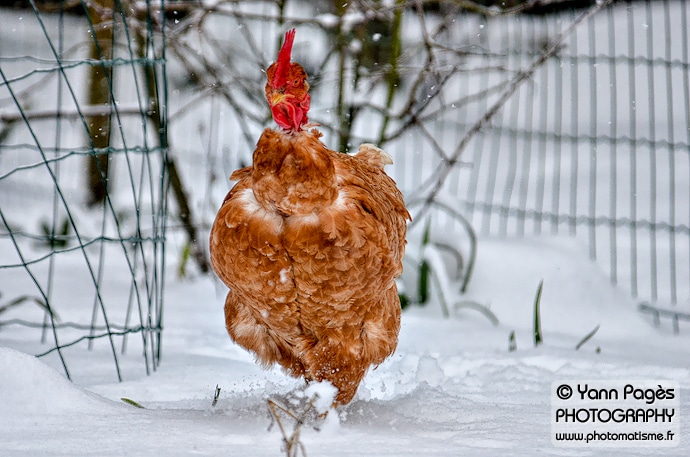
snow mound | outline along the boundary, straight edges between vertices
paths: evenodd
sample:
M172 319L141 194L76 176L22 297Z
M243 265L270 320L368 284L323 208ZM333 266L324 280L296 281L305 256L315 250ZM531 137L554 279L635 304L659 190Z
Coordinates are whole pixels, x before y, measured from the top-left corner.
M110 401L103 399L85 391L73 384L52 368L46 365L35 357L12 349L0 347L0 408L3 417L8 418L35 413L46 414L59 414L71 412L103 411L104 406L112 406Z
M337 394L337 390L333 384L328 381L323 381L321 382L316 382L309 385L305 390L305 394L310 398L314 398L314 406L320 415L326 413L330 408Z

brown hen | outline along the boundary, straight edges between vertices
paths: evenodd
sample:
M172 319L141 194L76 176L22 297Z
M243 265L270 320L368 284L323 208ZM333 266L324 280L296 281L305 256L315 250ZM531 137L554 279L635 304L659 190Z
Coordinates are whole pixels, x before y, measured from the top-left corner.
M252 166L235 171L230 179L238 181L225 198L211 230L210 247L213 269L230 289L225 304L226 327L233 341L254 353L263 366L279 363L290 375L316 381L328 380L338 389L335 404L349 404L368 368L381 363L395 350L399 333L401 308L394 279L401 274L405 244L407 213L402 194L382 167L393 161L386 153L372 145L362 144L357 154L351 155L331 151L320 141L321 133L306 124L310 100L306 73L299 64L290 62L294 29L287 33L277 61L267 69L266 95L275 121L282 129L264 129L254 153Z

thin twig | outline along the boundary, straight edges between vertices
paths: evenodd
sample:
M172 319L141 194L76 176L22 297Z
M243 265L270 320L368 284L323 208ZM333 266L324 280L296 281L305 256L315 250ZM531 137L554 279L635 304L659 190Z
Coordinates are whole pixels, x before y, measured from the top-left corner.
M314 395L308 402L304 411L299 415L272 399L267 399L268 407L273 419L277 423L283 437L283 441L287 457L296 457L298 450L301 450L302 455L306 457L306 450L303 444L300 440L301 427L304 423L305 419L313 408L318 395ZM292 433L289 436L281 420L279 412L283 413L295 421Z
M221 390L221 389L217 384L216 386L212 403L212 407L215 407L217 404L220 396Z

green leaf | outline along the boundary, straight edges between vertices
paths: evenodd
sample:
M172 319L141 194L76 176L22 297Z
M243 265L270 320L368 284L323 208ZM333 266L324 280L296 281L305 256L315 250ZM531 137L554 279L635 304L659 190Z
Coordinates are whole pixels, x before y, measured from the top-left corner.
M540 316L540 303L542 294L543 284L543 278L540 282L538 287L534 305L534 340L535 348L543 342L541 327Z
M510 335L509 336L509 352L515 352L517 349L516 339L515 335L515 331L511 331Z
M178 265L177 274L178 278L182 278L186 277L186 268L191 255L191 245L188 241L183 247L180 256L180 260Z
M423 259L420 264L419 272L418 293L418 300L420 305L424 305L427 304L429 297L429 285L430 267L427 261ZM422 253L430 241L430 218L427 218L422 241Z
M128 398L124 397L122 397L121 400L126 403L132 406L142 409L146 409L146 408L137 402Z
M403 310L407 308L410 304L410 300L407 294L401 293L403 294L399 294L398 293L400 302L401 308Z
M600 325L597 325L594 329L587 334L576 346L575 349L578 350L588 341L596 334L600 327Z
M419 275L418 292L419 301L420 305L426 305L428 301L429 297L429 284L430 268L426 260L423 260L420 265Z

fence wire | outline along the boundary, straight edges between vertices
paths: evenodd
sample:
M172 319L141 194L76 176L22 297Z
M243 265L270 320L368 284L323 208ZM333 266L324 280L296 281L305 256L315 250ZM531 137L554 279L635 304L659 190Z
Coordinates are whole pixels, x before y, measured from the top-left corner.
M612 282L628 289L635 298L662 306L689 305L690 301L690 121L688 39L688 6L683 1L648 1L616 4L591 18L571 36L557 56L538 69L531 84L524 86L470 148L464 159L473 165L459 169L447 189L467 211L480 233L517 236L565 233L586 238L590 257L606 266ZM478 39L477 44L494 52L476 57L478 69L505 66L508 71L518 71L533 59L540 46L574 18L574 11L541 17L480 19L478 26L501 32ZM457 86L489 88L501 78L494 73L460 75ZM483 110L483 101L450 119L464 131L472 109Z
M226 176L248 163L260 132L271 120L263 96L261 70L269 65L287 27L299 27L293 55L308 71L312 88L311 120L322 124L325 144L343 152L369 141L383 146L396 160L390 171L410 201L424 197L432 186L442 184L436 206L454 209L437 217L450 230L465 230L453 215L462 213L478 233L491 236L571 235L583 239L591 258L602 264L613 282L628 291L658 318L685 319L690 301L690 71L688 7L683 0L616 2L587 18L531 76L455 158L452 154L481 116L584 10L559 10L560 1L522 2L510 10L457 1L333 2L261 1L166 2L110 0L57 2L78 12L40 11L32 1L30 10L4 10L0 44L0 319L0 337L35 327L48 346L31 351L61 358L67 371L69 353L87 342L99 354L110 353L121 377L122 353L131 333L140 336L147 371L159 362L162 321L165 234L172 230L186 233L201 274L209 268L202 240L228 187ZM178 216L166 229L168 176L177 201ZM529 5L550 4L547 14L526 14ZM11 314L21 308L21 320ZM33 306L33 319L24 318Z
M588 19L565 42L558 54L536 70L531 82L523 86L470 145L444 187L444 197L454 199L480 234L501 236L568 235L583 238L591 257L605 268L612 282L627 290L640 302L640 309L660 318L670 318L677 333L680 320L690 320L690 111L689 8L684 1L663 1L618 2ZM452 87L470 101L472 93L490 94L506 80L506 74L522 72L539 55L545 44L578 16L578 11L564 11L542 16L529 15L492 17L462 16L458 28L477 33L467 32L468 47L483 50L468 58L465 70L457 73ZM431 136L457 143L496 96L479 97L434 124ZM418 157L400 165L398 174L412 195L428 180ZM416 150L428 150L431 144L403 141L396 145L412 158Z
M308 44L296 40L295 59L306 65L312 83L312 116L325 132L324 141L335 149L346 150L362 142L377 142L395 157L390 171L410 201L423 198L450 166L439 196L461 211L480 234L503 236L567 235L582 238L591 258L601 264L613 282L653 308L669 309L677 323L690 304L690 128L688 6L681 0L615 2L587 19L563 41L555 56L545 61L469 144L456 161L451 155L471 128L503 93L507 85L537 60L551 40L573 23L585 10L558 9L559 1L547 2L552 9L546 14L499 14L503 11L465 2L440 2L432 8L427 2L350 2L344 9L296 2L215 2L201 14L182 19L173 52L182 57L181 72L195 75L203 90L180 102L180 110L173 110L175 122L196 122L195 140L178 140L189 158L187 176L207 176L204 192L194 196L205 225L209 223L227 186L222 177L249 162L255 139L270 119L261 96L259 70L269 64L282 31L295 25ZM396 61L389 59L395 48L398 19L403 32ZM450 213L446 218L449 229L463 230ZM386 99L389 87L395 87L394 95Z
M167 145L165 57L165 24L157 20L148 4L103 0L92 2L29 2L26 9L3 9L0 44L0 340L34 330L36 344L27 342L24 349L43 357L57 357L69 378L76 369L69 364L72 352L92 349L95 367L110 353L117 379L140 363L124 355L133 335L138 337L141 347L133 353L142 355L146 373L156 368L160 359L163 305L165 238L167 210Z

